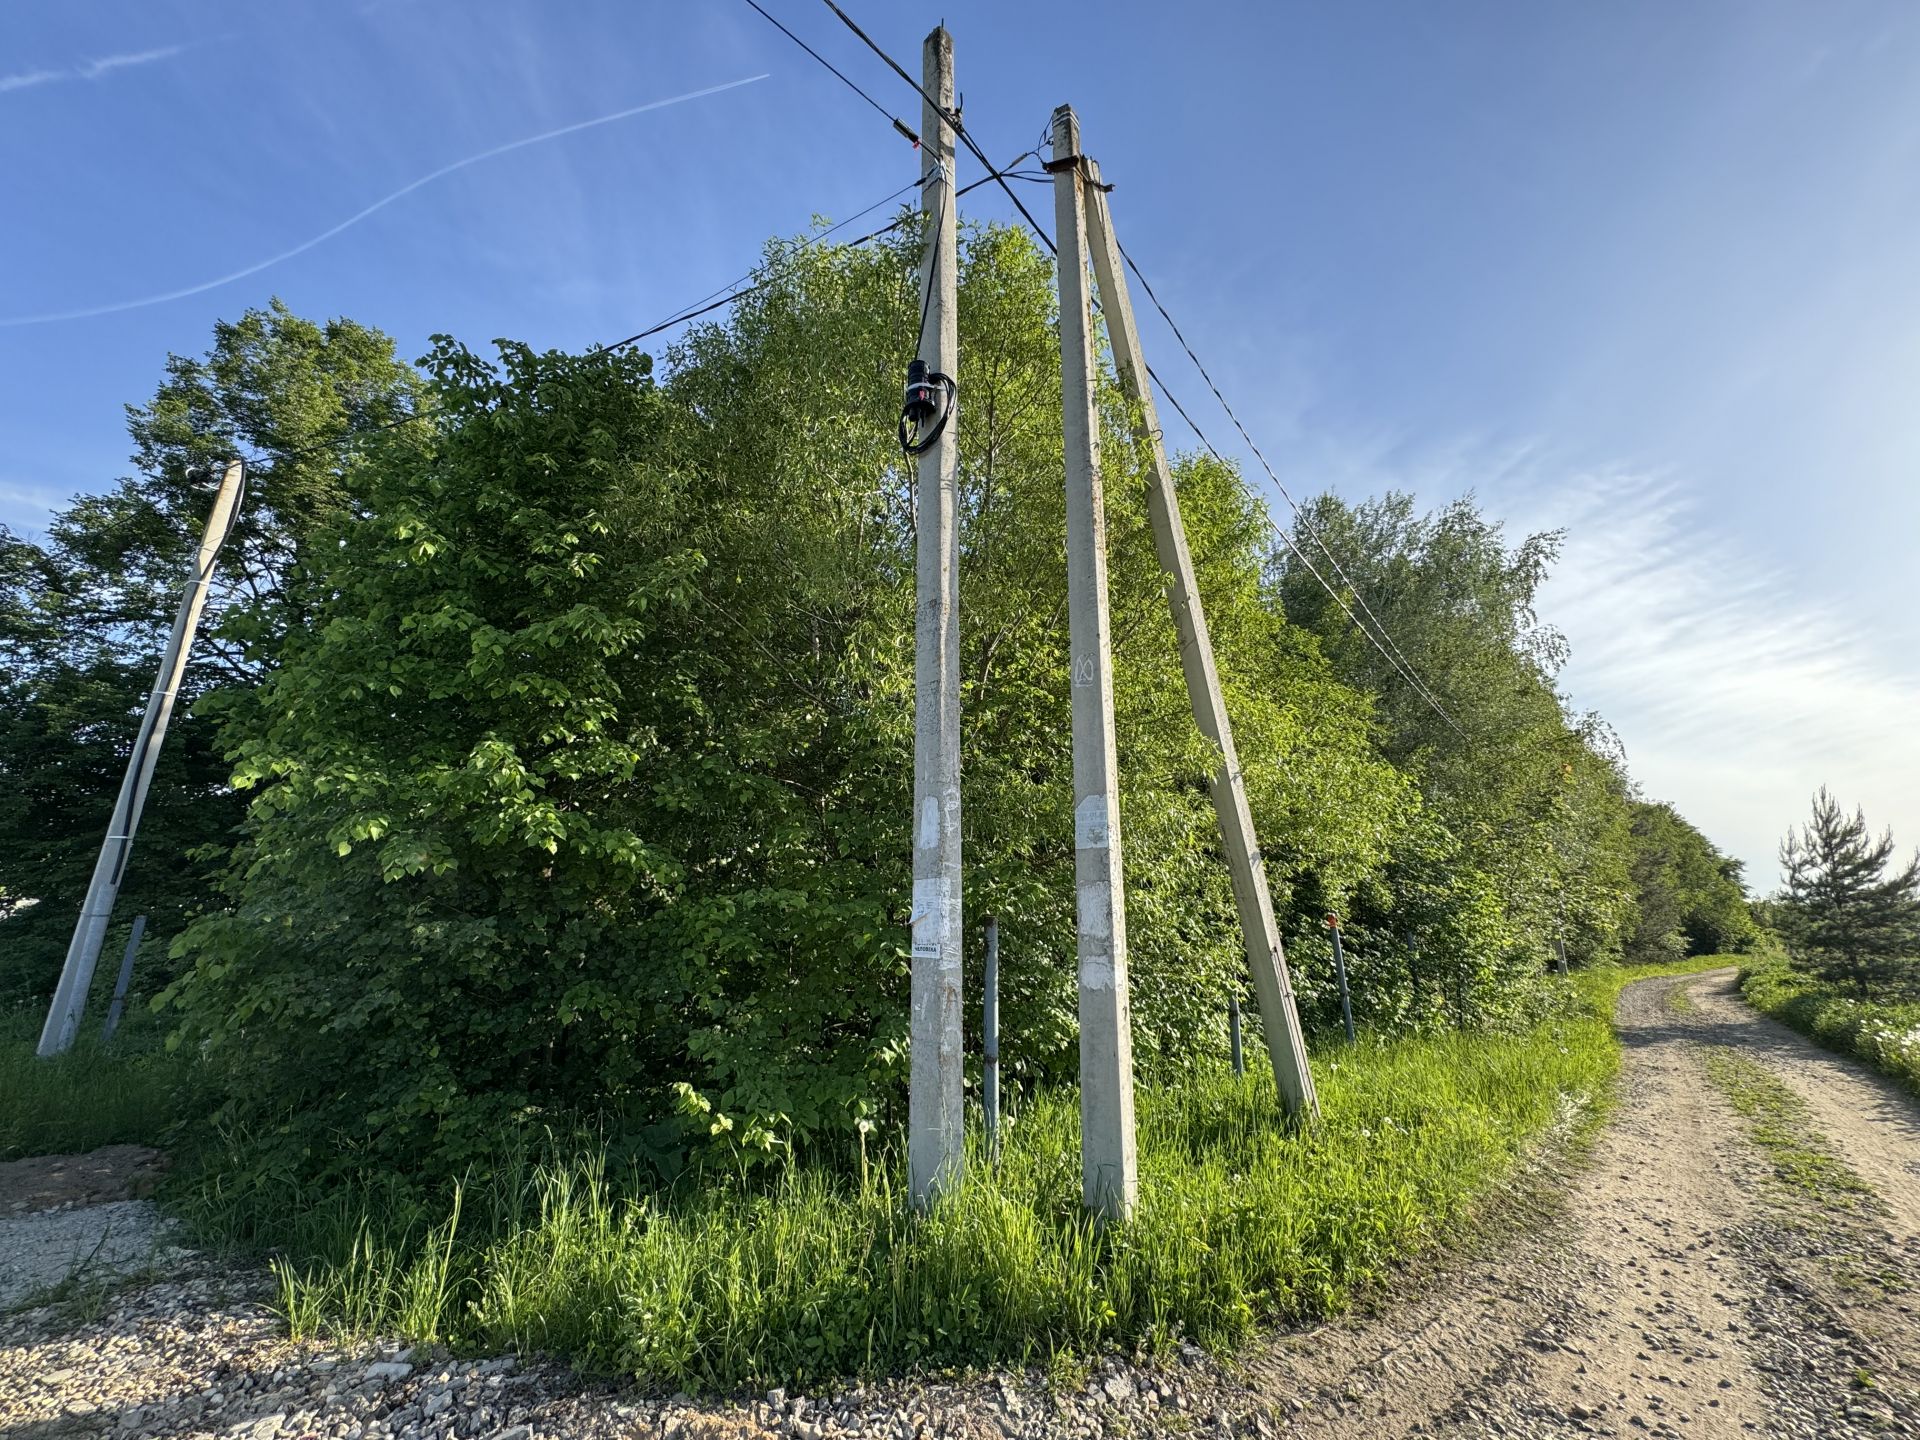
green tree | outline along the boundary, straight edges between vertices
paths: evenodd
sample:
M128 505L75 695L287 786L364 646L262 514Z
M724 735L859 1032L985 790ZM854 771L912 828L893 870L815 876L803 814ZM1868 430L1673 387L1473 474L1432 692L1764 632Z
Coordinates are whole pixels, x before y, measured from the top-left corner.
M1915 987L1915 951L1920 948L1920 854L1896 868L1891 830L1871 836L1861 807L1848 816L1824 786L1814 797L1811 821L1787 834L1779 853L1786 881L1780 912L1788 942L1797 959L1828 980L1852 985L1862 997L1875 993L1907 993Z
M216 740L221 692L245 692L273 662L281 638L308 606L307 545L312 533L349 503L350 472L339 442L360 429L388 425L409 413L418 385L385 336L344 319L316 325L276 302L217 327L204 358L171 356L152 402L127 409L136 472L103 494L81 497L53 518L44 545L0 532L0 860L0 896L38 901L10 919L0 967L0 997L18 999L50 993L212 498L207 476L236 454L251 458L247 503L217 567L203 628L185 679L120 898L120 915L150 914L149 965L206 897L243 813Z
M1416 781L1433 820L1449 832L1449 864L1469 893L1496 895L1509 941L1524 953L1509 962L1515 973L1549 964L1554 936L1565 934L1576 961L1617 956L1631 903L1626 779L1618 744L1597 716L1573 712L1555 686L1567 652L1564 638L1538 619L1535 599L1560 546L1558 533L1535 534L1513 545L1469 496L1424 516L1403 493L1355 506L1325 495L1310 502L1292 532L1293 546L1273 548L1276 593L1288 619L1315 634L1343 680L1378 697L1383 753ZM1393 643L1374 643L1381 630Z
M1632 807L1633 860L1632 867L1636 910L1625 948L1627 957L1637 962L1652 962L1690 954L1736 953L1749 947L1756 933L1740 875L1740 863L1723 855L1670 805L1636 801Z
M444 341L431 361L435 423L370 455L353 510L328 531L315 609L252 704L232 708L229 741L254 799L226 910L197 924L183 943L194 967L173 992L193 1042L229 1075L230 1116L280 1139L289 1165L353 1164L361 1146L396 1164L460 1165L517 1123L597 1113L626 1146L668 1157L691 1135L749 1154L838 1147L903 1110L914 594L910 472L893 438L900 366L914 339L910 246L777 253L759 291L673 349L658 383L636 357L537 354L509 345L491 365ZM1075 1066L1072 805L1058 359L1050 264L1024 236L992 228L968 232L960 281L968 374L961 442L968 913L1002 916L1007 1069L1018 1084L1071 1075ZM1144 505L1143 475L1109 382L1105 439L1136 1050L1143 1073L1174 1073L1222 1042L1225 995L1242 983L1239 936ZM1374 748L1370 707L1265 600L1261 514L1230 469L1183 463L1182 496L1257 816L1282 904L1381 874L1420 801ZM1324 1004L1325 972L1305 949L1302 991Z

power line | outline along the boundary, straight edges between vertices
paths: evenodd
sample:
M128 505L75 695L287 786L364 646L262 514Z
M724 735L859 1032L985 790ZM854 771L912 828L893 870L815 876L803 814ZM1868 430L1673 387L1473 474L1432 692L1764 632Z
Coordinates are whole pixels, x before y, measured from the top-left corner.
M745 0L751 7L888 120L891 126L918 149L921 143L919 135L882 106L871 96L754 0Z
M778 270L771 271L752 283L743 283L760 271L751 271L719 298L693 309L687 309L643 331L596 348L606 350L620 348L725 306L765 288L779 278ZM803 240L782 259L789 261L803 251L817 244L831 234L903 194L924 184L924 180L910 183L883 200L844 221ZM907 225L917 218L916 214L908 213L864 235L842 243L842 249L858 248ZM954 191L955 199L993 181L994 177L986 176ZM1030 151L1009 163L1015 165L1035 152Z
M1424 689L1416 677L1382 646L1288 532L1268 514L1265 519L1275 534L1303 565L1354 626L1407 682L1423 695L1445 722L1471 744L1471 738ZM1230 470L1234 468L1207 436L1149 364L1147 370L1149 378L1215 461Z
M1052 253L1058 254L1055 243L1028 210L1000 170L996 168L962 123L960 114L943 106L932 96L832 0L823 1L842 23L917 93L937 113L943 116L960 140L988 172L988 178L997 182L1023 219ZM747 0L757 11L760 7L752 0Z
M915 180L839 222L801 240L758 280L747 284L761 269L751 270L731 284L679 309L669 318L629 336L594 347L595 352L620 349L688 321L717 310L768 287L780 277L779 264L786 263L850 225L924 184ZM432 407L411 411L379 424L354 428L329 440L317 441L268 457L245 457L250 465L268 466L293 462L330 451L335 452L356 441L391 431L413 422L430 418L437 412ZM918 217L910 212L859 237L841 243L844 249L859 248L908 224ZM954 191L956 199L994 181L994 176L984 177ZM1031 149L1008 163L1007 172L1038 153Z
M598 351L618 349L719 308L765 284L747 285L763 267L756 267L743 275L675 312L668 318L633 335L595 347ZM918 188L921 182L911 182L843 220L800 241L783 259L789 260L835 233ZM856 246L900 225L904 221L897 221L892 225L849 244Z
M1376 647L1423 698L1463 739L1469 738L1413 670L1413 666L1319 532L1259 448L1138 265L1116 238L1116 245L1124 261L1228 417L1277 490L1290 506L1303 530L1311 538L1350 592L1392 654L1375 642ZM1368 631L1348 609L1349 616L1364 634ZM1190 427L1194 422L1182 413Z
M1270 465L1134 261L1122 248L1122 256L1242 437L1298 519L1380 634L1376 636L1277 523L1275 530L1356 627L1409 685L1464 741L1471 739L1422 681L1371 607ZM998 182L1029 227L1057 258L1058 247L1007 183L1007 173L994 167L966 130L958 113L941 106L894 58L881 47L833 0L822 0L838 19L937 113L942 114L966 146L989 171L989 178ZM1225 464L1224 458L1149 366L1149 376L1207 449Z

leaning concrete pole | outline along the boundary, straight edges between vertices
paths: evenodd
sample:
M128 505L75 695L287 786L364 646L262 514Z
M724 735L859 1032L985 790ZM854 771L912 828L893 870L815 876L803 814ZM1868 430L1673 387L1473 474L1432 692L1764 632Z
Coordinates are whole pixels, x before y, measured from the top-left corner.
M66 1052L73 1043L126 864L208 592L215 559L232 526L240 501L245 468L237 459L226 467L176 620L128 762L127 769L37 1049L43 1059Z
M1122 388L1133 404L1134 432L1150 458L1147 493L1150 522L1178 640L1183 671L1196 724L1217 755L1209 787L1229 869L1249 967L1279 1095L1290 1114L1317 1118L1318 1104L1293 991L1210 640L1210 636L1163 441L1122 262L1097 166L1090 160L1088 214L1092 253L1109 338Z
M958 627L957 414L950 414L934 446L919 457L917 476L917 576L909 1144L911 1202L920 1209L960 1178L963 1162L962 926L960 808L960 668ZM922 208L930 223L922 265L925 322L918 356L935 374L957 374L957 222L953 178L954 134L948 118L954 99L952 38L943 27L933 30L923 45L923 87L940 104L923 106Z
M1086 1206L1112 1219L1131 1214L1138 1192L1128 978L1102 487L1099 465L1099 430L1086 254L1086 188L1078 158L1078 124L1070 106L1053 112L1052 145L1055 173L1065 456L1078 951L1083 1197Z

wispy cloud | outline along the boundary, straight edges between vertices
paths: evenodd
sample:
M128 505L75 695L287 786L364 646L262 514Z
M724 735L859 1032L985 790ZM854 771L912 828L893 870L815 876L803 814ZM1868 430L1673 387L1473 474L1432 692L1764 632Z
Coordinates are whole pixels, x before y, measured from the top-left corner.
M73 77L74 72L64 70L36 69L7 75L0 75L0 93L29 88Z
M764 73L627 108L499 145L440 167L379 198L342 221L292 247L236 271L194 285L136 299L57 312L0 319L0 329L109 315L152 306L203 293L261 272L311 250L417 190L458 171L505 154L643 114L731 90L768 78Z
M142 51L115 54L87 61L76 67L74 73L87 80L94 80L115 71L142 66L171 58L191 48L188 44L177 44Z
M167 60L209 42L198 40L138 51L117 53L81 61L71 66L55 68L40 67L8 75L0 75L0 93L31 88L52 83L74 80L96 81L114 73Z
M1920 750L1912 740L1920 703L1920 677L1897 666L1873 643L1872 616L1846 612L1800 589L1795 570L1761 563L1727 538L1719 538L1698 505L1672 478L1638 473L1592 475L1509 501L1531 529L1554 524L1568 530L1565 554L1543 594L1543 617L1567 633L1573 655L1564 679L1577 704L1599 709L1623 735L1630 769L1652 797L1671 800L1724 848L1746 860L1751 881L1762 891L1776 883L1776 844L1789 825L1803 820L1812 790L1825 783L1909 846L1920 839Z

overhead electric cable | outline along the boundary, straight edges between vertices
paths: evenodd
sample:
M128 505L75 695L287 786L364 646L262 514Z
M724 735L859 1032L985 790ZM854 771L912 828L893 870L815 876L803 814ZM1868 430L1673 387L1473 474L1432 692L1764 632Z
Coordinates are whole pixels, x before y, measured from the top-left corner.
M759 287L747 285L762 267L756 268L678 310L671 316L642 331L623 339L596 346L596 351L617 349L719 308ZM788 259L818 244L833 234L918 188L922 182L910 182L843 220L799 241L783 259ZM856 246L874 237L870 235L849 243ZM898 228L904 218L885 229Z
M1006 175L992 163L961 122L959 112L942 106L903 68L868 36L833 0L824 0L830 10L871 50L878 56L930 106L945 118L963 144L986 169L990 180L998 183L1024 220L1052 253L1058 253L1053 240L1040 226L1007 181ZM775 21L755 0L746 0L750 6L765 17L810 55L836 75L840 73L784 26Z
M918 134L882 106L870 95L754 0L745 0L752 8L887 119L892 127L918 148L921 142Z
M755 283L743 284L759 271L750 271L733 284L677 310L672 317L632 335L593 348L600 352L624 347L721 308L762 289L778 278L778 260L770 273ZM249 464L261 466L290 462L328 451L338 451L353 442L390 431L431 416L433 409L409 412L378 424L354 428L329 440L313 442L272 456L246 457ZM786 262L840 230L920 187L925 181L913 181L843 220L799 241L779 259ZM899 229L919 217L911 211L890 222L842 244L843 248L858 248ZM955 191L956 198L993 181L989 175ZM1008 170L1037 153L1031 150L1009 162Z
M1299 524L1349 590L1379 636L1378 640L1343 602L1341 608L1423 700L1464 739L1470 738L1416 673L1413 666L1319 532L1256 443L1138 265L1116 238L1115 244L1128 267L1263 470L1294 513ZM1308 567L1338 603L1332 588L1309 562ZM1176 403L1175 407L1197 435L1202 435L1186 412ZM1168 393L1165 384L1148 371L1163 393Z
M1122 248L1120 253L1226 413L1279 492L1291 506L1301 526L1315 542L1379 632L1377 637L1286 532L1268 516L1270 525L1366 639L1439 717L1464 740L1472 740L1419 677L1343 568L1266 459L1134 261ZM914 78L858 25L834 0L822 0L838 19L952 126L956 134L989 171L988 178L997 181L1036 236L1057 257L1059 248L1009 186L1005 172L994 167L967 132L958 113L944 109ZM1149 365L1147 374L1209 452L1223 464L1228 463ZM1067 157L1055 157L1056 164Z
M1421 694L1448 725L1471 744L1471 738L1424 689L1416 677L1395 658L1359 619L1334 587L1324 576L1285 528L1267 514L1266 519L1275 534L1303 565L1355 627L1374 647L1397 673ZM1201 429L1149 364L1146 371L1153 383L1215 461L1231 471L1232 465Z

